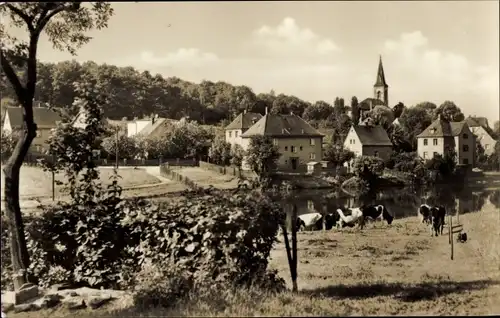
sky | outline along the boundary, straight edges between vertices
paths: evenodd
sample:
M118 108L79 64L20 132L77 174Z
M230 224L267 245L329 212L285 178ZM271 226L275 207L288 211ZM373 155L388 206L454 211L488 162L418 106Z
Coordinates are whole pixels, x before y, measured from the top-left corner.
M379 58L382 56L386 79L389 86L389 105L393 106L400 101L409 107L421 101L431 101L438 105L447 100L454 101L466 115L486 116L491 122L499 119L499 1L315 1L267 2L145 2L113 3L115 13L106 29L89 33L95 38L80 50L77 57L54 50L45 37L41 38L39 54L41 60L55 62L70 59L135 67L139 69L196 82L204 80L223 81L237 85L247 85L257 93L273 91L290 94L309 101L323 100L332 103L336 96L344 98L349 105L352 96L357 96L359 100L372 96Z

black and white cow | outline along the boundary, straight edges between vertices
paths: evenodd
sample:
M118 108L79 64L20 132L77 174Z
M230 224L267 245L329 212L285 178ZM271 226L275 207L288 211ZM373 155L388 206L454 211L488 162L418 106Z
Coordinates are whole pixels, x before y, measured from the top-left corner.
M446 211L444 207L442 206L434 206L432 207L431 208L431 221L430 228L431 236L441 234L442 236L445 223Z
M427 204L422 204L418 209L418 215L421 221L421 223L430 224L431 224L431 206Z
M393 221L394 217L390 214L384 205L370 205L357 208L341 209L337 209L337 212L341 218L337 224L338 227L353 226L358 223L361 230L364 226L367 218L374 220L380 219L381 220L385 220L390 225Z
M329 213L324 216L317 212L313 212L315 213L310 213L299 215L297 221L297 231L310 230L323 230L323 217L325 220L325 229L329 230L333 227L337 220L336 219L334 213Z

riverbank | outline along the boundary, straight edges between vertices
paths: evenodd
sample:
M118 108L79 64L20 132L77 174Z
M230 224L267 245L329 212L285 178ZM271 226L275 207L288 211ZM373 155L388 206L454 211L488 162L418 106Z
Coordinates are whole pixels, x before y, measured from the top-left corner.
M446 231L441 237L430 237L427 227L421 224L416 217L397 220L390 226L383 223L371 223L364 230L352 229L298 233L298 281L299 291L296 295L288 291L277 294L271 294L258 290L240 290L236 293L222 291L209 300L194 298L171 309L154 309L143 311L129 307L124 303L118 309L119 303L98 309L78 311L78 317L89 318L100 316L114 317L189 316L325 316L398 315L491 315L500 312L500 247L498 237L500 222L497 209L489 203L479 212L460 216L460 220L469 238L466 243L454 243L454 260L450 260L450 248ZM280 241L272 252L270 267L278 270L279 275L290 285L288 265L284 244ZM74 317L77 312L59 308L32 313L9 313L9 318L48 317Z

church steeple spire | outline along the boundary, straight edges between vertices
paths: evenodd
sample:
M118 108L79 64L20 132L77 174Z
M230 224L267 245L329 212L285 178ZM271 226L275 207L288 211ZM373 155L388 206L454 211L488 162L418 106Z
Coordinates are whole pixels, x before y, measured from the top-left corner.
M374 98L383 102L385 106L389 107L388 98L388 85L387 85L384 72L381 55L379 55L379 62L377 74L376 81L374 85Z
M382 62L382 58L380 54L379 57L379 62L377 74L376 82L374 86L379 86L388 87L387 83L386 83L384 71Z

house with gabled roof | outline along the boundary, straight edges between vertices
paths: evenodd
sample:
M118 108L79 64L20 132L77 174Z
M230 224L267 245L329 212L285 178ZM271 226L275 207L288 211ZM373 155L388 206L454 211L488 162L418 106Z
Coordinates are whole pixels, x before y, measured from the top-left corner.
M440 117L433 122L421 133L417 137L417 151L419 156L425 160L429 160L438 154L443 156L452 149L455 149L457 164L464 165L473 166L474 162L475 146L475 138L466 121L458 122L450 122Z
M372 125L366 122L361 125L352 125L344 141L344 147L355 153L355 156L374 156L382 158L384 160L388 160L391 155L393 147L392 143L385 129L379 125Z
M232 145L237 144L242 144L241 135L244 133L259 120L263 117L260 113L256 113L244 111L244 112L238 115L229 125L225 127L225 140Z
M30 151L43 152L48 149L48 145L46 144L52 132L52 129L56 128L58 122L62 121L61 116L56 112L46 107L33 107L33 112L34 120L37 125L37 132L36 136L32 142ZM1 128L8 134L16 133L18 131L23 127L23 107L6 107Z
M494 148L496 141L488 132L487 128L488 126L488 122L486 118L482 117L473 117L469 116L466 121L470 129L484 149L486 155L490 155L494 152Z
M318 161L322 159L322 142L324 135L318 131L303 119L293 113L285 115L283 114L271 114L267 113L241 135L241 145L244 150L248 150L252 136L270 136L273 140L274 144L278 146L281 156L278 161L278 170L293 171L306 171L308 162L313 161ZM243 168L249 168L244 165Z

